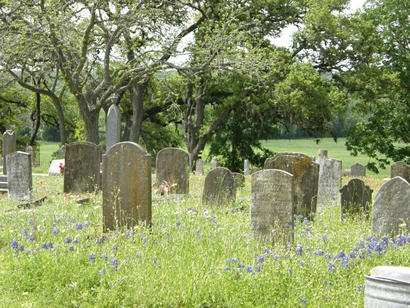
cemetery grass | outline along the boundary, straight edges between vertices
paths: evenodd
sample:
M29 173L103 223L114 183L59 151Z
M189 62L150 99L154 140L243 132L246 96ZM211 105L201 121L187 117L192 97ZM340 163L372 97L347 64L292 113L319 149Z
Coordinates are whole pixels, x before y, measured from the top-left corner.
M294 245L287 246L258 241L253 237L250 222L250 176L246 180L246 186L239 191L236 204L228 208L203 208L199 199L205 178L191 176L189 197L183 200L167 199L154 194L153 209L153 225L150 229L140 226L119 232L102 233L102 205L101 194L70 195L62 193L62 177L34 177L34 198L47 197L46 203L34 209L16 209L16 202L9 202L5 195L0 200L0 306L25 307L160 307L363 307L364 289L364 275L369 273L371 268L380 265L395 265L410 266L410 236L386 240L371 238L369 221L359 217L340 219L340 208L330 208L318 211L314 222L297 219ZM382 179L367 177L365 182L377 191L382 183ZM80 205L75 201L89 196L90 202Z

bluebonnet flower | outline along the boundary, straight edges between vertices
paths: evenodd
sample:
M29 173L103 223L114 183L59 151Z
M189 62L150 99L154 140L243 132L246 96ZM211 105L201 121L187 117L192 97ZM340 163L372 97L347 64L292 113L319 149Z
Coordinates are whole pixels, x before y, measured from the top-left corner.
M30 218L29 223L32 227L34 227L34 223L33 219L31 219Z
M264 261L264 257L263 256L259 256L258 258L258 262L261 263L265 262Z
M85 221L83 224L84 228L88 227L89 224L88 221Z
M17 249L18 247L18 243L14 238L11 243L12 250L13 249Z
M115 251L118 249L117 245L114 245L113 248L114 252Z
M302 216L298 215L296 217L295 215L295 219L298 221L301 221L302 220Z
M239 263L238 267L242 269L243 267L244 269L245 265L241 263Z
M132 230L129 232L128 232L126 237L129 238L133 237L135 234L136 233Z
M307 224L311 223L310 222L310 221L306 216L304 219L304 223Z
M308 248L305 248L305 252L308 253L310 252L310 247L306 247Z
M72 247L71 245L69 248L69 251L73 251L74 249L73 245Z
M285 259L288 259L289 257L288 253L287 255L286 253L284 256Z
M42 245L42 248L45 249L49 249L53 248L53 246L51 242L47 243L46 243Z
M257 272L261 272L261 266L259 265L258 264L255 268L256 273Z
M331 260L331 256L329 252L327 254L326 252L325 258L329 260Z
M271 254L271 251L269 249L265 248L263 252L263 253L267 254Z
M348 259L349 261L348 257L344 257L342 260L342 266L345 270L347 268L348 264Z
M100 275L104 274L104 270L99 270L98 273Z
M250 273L253 272L253 268L249 266L247 268L246 266L246 271Z
M229 267L225 267L224 270L225 271L229 271L231 269Z
M91 261L95 261L95 254L93 253L91 253L89 257L90 262Z
M103 244L105 240L105 236L103 236L99 238L97 242L99 244Z
M332 272L333 271L335 267L333 263L329 262L328 268L329 272Z
M215 224L216 224L216 217L214 216L211 217L211 222Z
M77 232L78 230L82 230L83 227L81 223L78 223L77 222L76 227Z
M118 261L113 257L111 257L110 261L111 265L115 267L118 266Z
M105 253L102 253L101 258L105 260L107 259L107 253L103 252Z
M397 245L401 246L407 242L407 238L406 237L402 235L398 235L395 242L396 242Z
M323 235L322 238L323 241L327 241L327 236L325 235Z
M59 232L58 228L54 227L52 233L53 235L57 235Z
M296 255L301 256L303 253L303 249L299 244L296 249Z
M24 246L22 245L20 245L18 249L20 250L18 251L22 251L20 252L24 251Z
M21 232L21 235L24 237L28 235L28 229L24 228Z
M354 252L350 252L350 255L349 253L350 258L353 258L351 259L356 258L356 254Z
M181 224L181 222L177 221L176 224L176 225L178 228Z
M279 255L275 255L274 260L275 261L276 261L280 260L280 256Z
M313 254L317 256L323 256L323 254L324 254L322 250L316 250L318 251L314 251Z
M74 244L78 244L79 242L77 239L73 241Z
M235 263L239 260L235 257L231 259L232 264L233 263Z
M67 244L71 243L72 241L73 240L69 237L66 237L65 242Z
M300 264L302 267L306 264L304 261L301 261Z
M301 301L303 304L306 304L307 302L305 298L302 298Z
M363 291L363 287L364 286L360 285L358 287L358 292L362 292Z

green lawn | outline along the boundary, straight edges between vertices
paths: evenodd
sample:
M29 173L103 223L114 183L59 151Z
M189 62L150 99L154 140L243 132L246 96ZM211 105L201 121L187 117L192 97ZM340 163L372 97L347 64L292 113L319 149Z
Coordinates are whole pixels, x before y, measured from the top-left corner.
M40 152L40 166L35 166L33 169L33 173L47 173L52 159L52 154L59 149L59 143L55 142L51 142L41 141L39 142Z

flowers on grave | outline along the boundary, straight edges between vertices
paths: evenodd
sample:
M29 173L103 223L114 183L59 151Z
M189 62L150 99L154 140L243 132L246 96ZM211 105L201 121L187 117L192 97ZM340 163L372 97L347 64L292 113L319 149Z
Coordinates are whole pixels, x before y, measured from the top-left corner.
M65 167L63 163L61 162L59 165L61 175L62 173L63 175L65 168Z

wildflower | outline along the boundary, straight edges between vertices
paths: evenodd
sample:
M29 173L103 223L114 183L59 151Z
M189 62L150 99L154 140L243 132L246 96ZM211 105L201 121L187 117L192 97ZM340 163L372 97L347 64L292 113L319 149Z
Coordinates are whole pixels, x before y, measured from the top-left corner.
M72 241L73 240L69 237L66 237L65 242L67 244L71 243Z
M301 261L300 264L302 267L306 264L304 261Z
M182 224L179 222L180 221L176 222L176 226L178 227Z
M296 255L301 256L303 253L303 248L302 247L298 245L296 249Z
M322 238L323 241L327 241L327 236L325 235L323 235Z
M261 272L261 266L259 265L258 264L255 268L256 273L257 272Z
M307 224L311 223L310 222L308 218L306 216L304 219L304 223Z
M20 252L24 251L24 246L22 245L20 245L18 249L20 250L18 251L22 251Z
M53 246L51 242L47 243L46 243L42 245L42 248L45 249L49 249L53 248Z
M265 248L263 252L263 253L267 254L271 254L271 251L269 249Z
M30 218L29 223L32 227L34 227L34 223L33 219L31 219Z
M89 224L88 221L85 221L83 224L84 228L88 227Z
M98 273L99 275L103 275L104 274L104 270L99 270Z
M76 225L76 229L77 231L82 230L83 227L81 223L77 223Z
M57 235L59 232L59 230L55 227L54 226L52 233L53 235Z
M324 254L322 250L316 250L318 251L314 251L313 254L317 256L323 256L323 254Z
M229 267L225 267L224 270L225 271L229 271L231 269Z
M258 260L259 263L263 263L264 261L264 257L262 256L261 255L258 259Z
M235 257L231 259L232 264L233 263L235 263L239 260Z
M329 272L332 272L333 271L335 267L333 263L329 262L329 264L328 268Z
M101 258L105 260L107 259L107 253L103 252L105 253L102 253Z
M111 257L110 262L113 267L119 266L118 265L118 261L113 257Z
M113 248L114 252L115 251L118 249L117 245L114 245Z
M253 272L253 268L249 266L246 268L246 271L250 273Z
M289 270L288 268L288 273L291 274L293 273L293 269L291 267Z
M18 248L18 244L16 240L14 238L11 243L12 250L13 249L17 249Z
M325 258L329 260L331 259L331 256L329 252L327 254L326 252Z
M363 287L364 286L360 285L358 287L358 292L362 292L363 291Z
M72 246L70 246L69 249L69 251L74 251L74 247Z
M238 267L242 269L243 267L244 269L245 265L241 263L239 263Z
M99 238L97 242L99 244L103 244L105 240L105 237L103 236Z
M24 237L28 235L28 229L24 228L21 232L21 235Z
M302 298L301 301L303 304L306 304L307 302L305 298Z
M93 253L91 253L89 257L90 262L91 261L95 261L95 254Z
M356 258L356 254L354 252L350 252L349 257L353 259L354 258Z
M342 219L345 219L346 218L346 214L344 212L342 215Z
M275 261L276 261L280 260L280 256L279 255L275 255L274 260Z
M141 256L141 253L140 252L136 252L135 256L138 258L142 257Z

